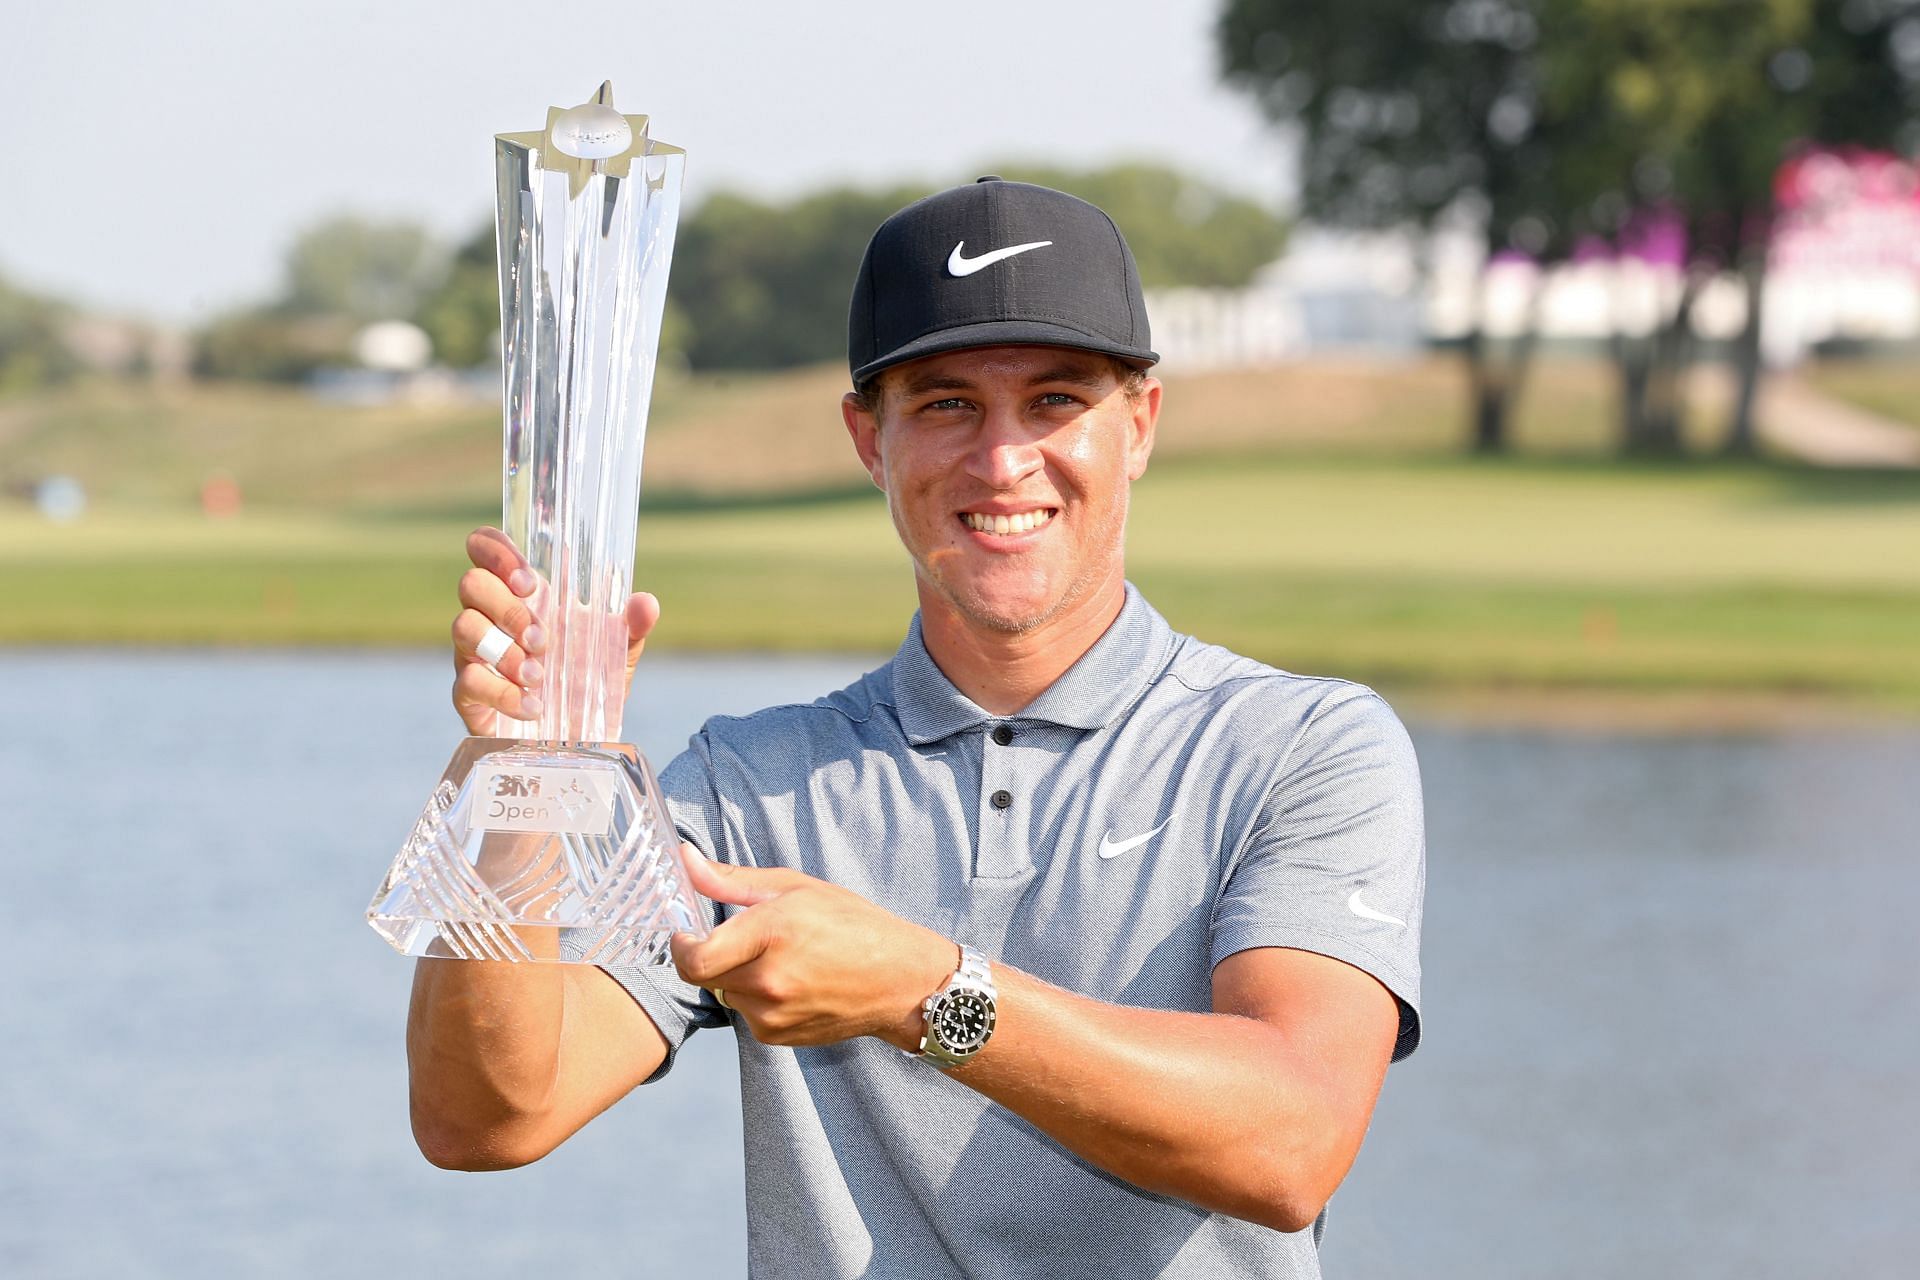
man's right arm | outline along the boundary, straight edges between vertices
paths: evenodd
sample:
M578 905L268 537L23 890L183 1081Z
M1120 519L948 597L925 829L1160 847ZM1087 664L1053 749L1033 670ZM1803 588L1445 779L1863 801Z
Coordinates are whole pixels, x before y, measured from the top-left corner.
M430 1162L443 1167L478 1170L514 1167L541 1158L604 1109L651 1076L667 1055L667 1043L652 1020L617 982L595 966L424 958L417 962L407 1029L411 1115L416 1141ZM456 672L453 703L471 735L491 734L497 712L528 719L543 673L538 664L544 645L529 604L538 582L518 550L498 529L480 529L467 539L472 568L458 584L463 609L452 626ZM638 593L628 603L628 680L659 611L653 597ZM515 643L506 655L490 665L475 650L490 626L499 626ZM543 939L527 938L529 945L554 946L550 930Z
M427 1160L446 1169L489 1170L515 1167L542 1158L591 1119L653 1074L667 1055L667 1042L649 1017L611 977L593 966L424 958L417 963L407 1030L411 1117L415 1139Z

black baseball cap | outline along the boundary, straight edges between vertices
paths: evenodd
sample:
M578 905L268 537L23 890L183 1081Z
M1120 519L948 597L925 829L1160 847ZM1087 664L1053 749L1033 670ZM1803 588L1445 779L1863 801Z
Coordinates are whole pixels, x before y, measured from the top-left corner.
M1121 232L1106 213L1084 200L1046 187L987 177L925 198L893 214L875 231L860 265L849 311L849 363L856 386L893 365L939 353L977 346L1031 344L1062 346L1110 354L1143 368L1155 363L1137 267Z

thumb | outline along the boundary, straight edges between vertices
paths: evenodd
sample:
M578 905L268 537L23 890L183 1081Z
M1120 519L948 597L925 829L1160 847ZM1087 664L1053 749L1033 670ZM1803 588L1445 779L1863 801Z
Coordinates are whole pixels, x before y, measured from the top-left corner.
M779 896L790 886L786 881L790 873L783 870L733 866L707 859L693 844L682 844L682 850L689 883L697 892L714 901L739 906L752 906Z

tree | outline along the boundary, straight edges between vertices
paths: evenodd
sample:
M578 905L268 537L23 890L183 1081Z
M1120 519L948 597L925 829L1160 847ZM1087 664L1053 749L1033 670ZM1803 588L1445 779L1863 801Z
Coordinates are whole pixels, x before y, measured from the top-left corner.
M50 299L16 288L0 276L0 394L21 391L66 380L77 372L80 364L60 333L66 309Z
M275 307L240 308L220 315L194 334L192 369L197 377L297 383L321 368L350 361L355 325L336 316L291 316Z
M1607 201L1620 215L1600 230L1616 258L1645 258L1680 270L1680 286L1673 302L1646 334L1630 334L1617 327L1609 343L1618 374L1621 442L1627 452L1673 455L1681 450L1686 376L1697 348L1691 320L1700 295L1755 230L1747 217L1756 190L1764 192L1795 124L1764 93L1766 62L1798 37L1806 12L1802 0L1542 0L1544 22L1554 36L1539 51L1546 111L1557 118L1581 113L1601 123L1615 144L1590 171L1594 198ZM1577 162L1578 157L1554 156L1552 163Z
M1697 350L1691 315L1701 291L1718 275L1736 273L1745 293L1746 319L1732 352L1737 388L1721 451L1751 454L1767 264L1777 222L1774 193L1777 176L1796 148L1827 141L1882 148L1894 146L1915 117L1915 76L1920 67L1920 0L1546 0L1546 21L1557 37L1543 49L1544 75L1560 113L1586 112L1605 121L1612 137L1631 141L1631 154L1618 158L1611 193L1618 206L1642 211L1618 228L1616 251L1633 251L1623 238L1645 229L1652 209L1676 238L1683 281L1675 302L1650 336L1613 339L1621 386L1623 444L1631 452L1677 453L1684 410L1684 378Z
M1270 119L1297 132L1301 150L1300 201L1304 216L1330 224L1367 229L1411 228L1429 234L1445 215L1473 210L1486 261L1511 248L1551 262L1569 253L1578 228L1561 210L1569 199L1555 188L1560 174L1543 161L1564 142L1543 119L1536 52L1543 33L1530 0L1343 0L1337 4L1308 4L1293 0L1227 0L1216 35L1226 81L1252 94ZM1485 451L1504 448L1510 411L1534 348L1531 327L1504 353L1496 352L1486 333L1478 295L1462 350L1468 366L1474 446Z
M1269 208L1158 163L1125 163L1090 171L1010 162L993 170L1010 180L1030 182L1069 192L1103 209L1122 228L1134 253L1144 287L1191 286L1241 287L1279 255L1285 244L1286 226Z
M414 320L431 338L437 361L458 368L472 368L498 358L498 336L501 326L495 228L489 220L458 246L438 287L425 297Z
M1920 61L1920 0L1346 0L1334 7L1286 0L1228 0L1218 32L1227 80L1255 93L1271 118L1299 130L1304 208L1309 215L1348 225L1430 228L1450 209L1475 211L1488 253L1517 248L1548 268L1586 241L1604 243L1619 257L1674 251L1682 287L1650 334L1615 333L1610 345L1619 374L1622 446L1632 452L1678 451L1685 375L1696 354L1692 308L1706 284L1720 272L1739 271L1748 293L1748 324L1734 351L1741 379L1726 448L1750 451L1774 176L1794 145L1808 140L1886 146L1912 129ZM1478 324L1466 340L1477 446L1496 448L1532 343L1530 329L1501 371L1490 366Z
M341 317L360 324L411 318L447 273L446 252L424 228L408 223L377 223L349 215L325 221L302 233L289 250L285 266L285 283L275 308L289 315Z
M686 353L692 366L702 369L780 368L844 357L847 308L852 284L865 244L878 224L901 205L925 193L916 187L874 191L839 188L801 197L783 205L725 192L708 197L683 223L677 238L669 290L685 319Z
M776 368L843 358L849 293L865 245L883 219L928 190L905 186L879 190L836 188L780 204L722 192L708 199L686 219L678 237L670 293L683 317L687 357L695 368ZM1277 255L1284 241L1284 224L1270 211L1164 166L1133 163L1089 171L1011 164L997 171L1009 179L1039 182L1079 195L1102 207L1124 228L1146 285L1189 284L1240 285Z
M381 320L412 319L449 274L446 250L423 228L403 223L376 223L349 216L331 219L304 231L287 251L281 288L270 301L224 313L195 335L194 370L202 376L296 382L322 367L351 361L353 334L365 325Z
M1761 368L1760 336L1769 250L1777 224L1776 179L1783 153L1797 146L1865 147L1882 150L1912 149L1914 127L1920 120L1920 0L1848 0L1844 3L1810 3L1807 23L1798 42L1773 53L1766 67L1767 79L1792 119L1763 184L1757 181L1738 191L1746 225L1733 254L1747 296L1746 320L1736 348L1737 391L1723 438L1722 451L1736 456L1754 453L1753 411ZM1701 139L1702 152L1732 147L1730 136L1741 133L1744 124L1735 111L1716 117L1711 132Z

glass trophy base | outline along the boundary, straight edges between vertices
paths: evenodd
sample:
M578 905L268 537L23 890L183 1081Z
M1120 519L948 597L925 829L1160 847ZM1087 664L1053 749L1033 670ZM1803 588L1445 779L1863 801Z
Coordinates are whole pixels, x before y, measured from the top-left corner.
M666 964L673 932L708 933L706 914L688 883L680 843L649 764L632 745L621 743L564 743L501 738L468 738L459 747L367 911L370 925L403 954L491 960L633 965Z

